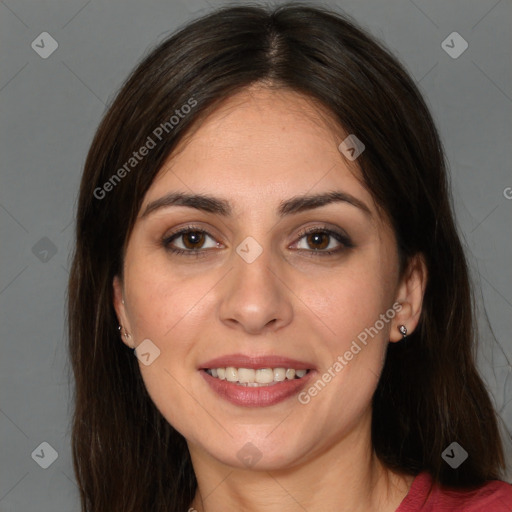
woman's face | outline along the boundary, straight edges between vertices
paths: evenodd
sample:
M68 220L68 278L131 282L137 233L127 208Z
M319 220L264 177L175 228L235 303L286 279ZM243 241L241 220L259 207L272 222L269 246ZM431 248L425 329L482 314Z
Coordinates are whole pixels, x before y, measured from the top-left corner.
M265 469L292 467L330 448L370 435L371 399L379 378L388 341L402 339L397 326L403 322L411 332L416 325L421 301L414 275L407 280L400 280L395 238L389 224L379 214L371 196L359 179L355 164L346 160L337 148L342 138L305 98L293 92L253 87L229 99L197 128L165 164L147 192L127 246L123 281L114 279L115 304L122 327L132 335L125 342L136 347L141 372L151 398L166 419L187 439L192 455L213 459L232 466ZM182 198L208 195L208 200ZM186 227L189 233L175 234Z

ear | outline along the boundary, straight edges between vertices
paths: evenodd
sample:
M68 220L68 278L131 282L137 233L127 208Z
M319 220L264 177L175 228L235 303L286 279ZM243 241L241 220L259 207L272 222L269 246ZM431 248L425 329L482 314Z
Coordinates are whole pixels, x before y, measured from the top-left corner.
M129 335L131 332L130 322L129 324L124 298L123 284L121 280L118 276L115 276L113 280L113 292L114 306L121 329L119 333L122 340L127 346L133 349L134 348L132 335Z
M418 324L422 308L423 299L427 281L427 269L423 255L419 253L411 258L403 275L398 285L396 297L396 302L400 304L401 308L393 318L390 335L390 342L402 341L403 337L399 330L399 326L403 324L406 328L409 335L414 331Z

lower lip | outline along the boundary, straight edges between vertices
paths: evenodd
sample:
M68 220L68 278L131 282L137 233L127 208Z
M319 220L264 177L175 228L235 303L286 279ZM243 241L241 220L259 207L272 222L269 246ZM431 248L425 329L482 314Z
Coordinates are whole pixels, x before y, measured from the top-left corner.
M204 370L200 370L201 375L215 392L223 398L232 403L239 406L250 407L261 407L274 405L295 395L305 386L315 372L311 370L303 377L299 379L286 380L269 386L251 387L241 386L235 383L213 377Z

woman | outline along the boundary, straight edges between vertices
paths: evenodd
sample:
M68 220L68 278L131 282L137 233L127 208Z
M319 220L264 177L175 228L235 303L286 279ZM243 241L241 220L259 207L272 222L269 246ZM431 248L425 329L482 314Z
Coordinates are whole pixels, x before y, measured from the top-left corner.
M225 8L190 24L155 49L128 78L98 129L85 165L78 204L76 249L69 287L70 350L76 381L73 452L83 511L119 511L318 510L349 511L512 510L511 486L499 480L505 463L495 414L472 357L474 326L468 269L454 224L441 144L426 105L406 72L387 51L346 18L319 8L289 5L270 10L254 7Z

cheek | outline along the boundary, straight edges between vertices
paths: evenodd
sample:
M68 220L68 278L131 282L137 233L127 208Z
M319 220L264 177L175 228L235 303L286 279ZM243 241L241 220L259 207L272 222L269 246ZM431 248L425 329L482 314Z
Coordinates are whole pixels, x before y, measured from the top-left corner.
M215 283L214 277L211 272L190 274L186 275L177 271L163 254L157 258L134 254L132 258L133 264L127 267L125 275L125 286L127 295L130 299L129 312L132 327L138 339L146 337L152 338L166 344L168 339L177 339L173 334L180 328L182 323L188 324L189 321L198 315L203 307L202 300Z
M125 278L125 286L126 294L129 298L129 315L136 345L147 339L151 340L158 348L160 353L148 367L139 361L139 366L147 391L156 407L174 428L190 437L190 421L198 412L196 402L192 399L195 393L191 386L191 369L194 365L193 352L196 341L200 339L205 327L203 316L208 305L208 292L217 281L207 273L192 277L181 277L172 271L168 262L151 261L147 258L140 258L126 269ZM205 418L200 418L199 423L204 422Z
M359 417L369 404L378 382L385 358L391 323L395 313L391 306L393 301L393 274L392 267L384 262L382 254L368 251L365 258L359 258L344 270L332 274L329 279L320 281L308 291L304 290L305 301L313 314L309 314L310 321L319 325L318 317L321 321L323 358L324 365L319 376L321 382L304 397L305 401L322 394L315 407L323 408L325 414L336 411L343 417L355 419ZM328 391L324 393L323 382Z
M392 288L378 262L361 265L353 265L348 271L340 270L329 275L329 279L319 280L312 286L304 287L301 296L311 312L319 319L324 326L331 348L342 349L366 329L371 328L392 305ZM382 337L386 338L390 327L387 321L382 326L380 321L377 329L382 332Z
M375 274L368 272L330 281L309 294L307 304L314 313L309 315L310 322L318 323L315 317L320 317L325 328L319 327L324 333L321 340L321 348L318 352L322 357L323 366L319 370L318 379L301 395L301 402L306 407L311 403L318 416L337 417L330 428L333 434L340 428L345 431L357 423L370 405L372 397L376 389L385 359L389 331L394 312L390 307L389 296Z

